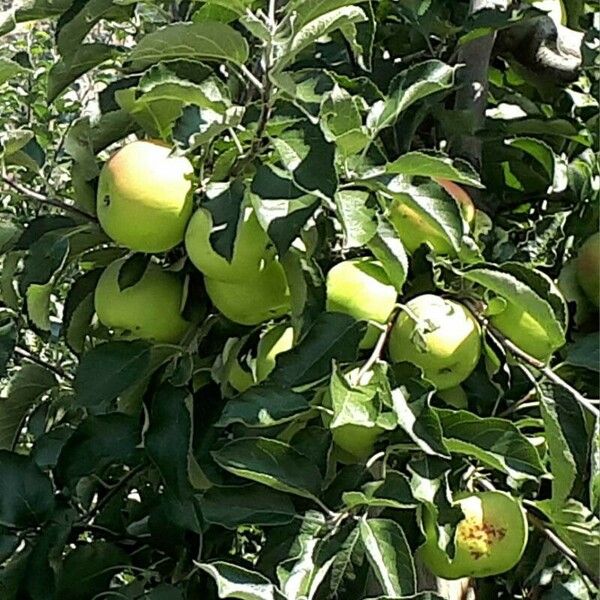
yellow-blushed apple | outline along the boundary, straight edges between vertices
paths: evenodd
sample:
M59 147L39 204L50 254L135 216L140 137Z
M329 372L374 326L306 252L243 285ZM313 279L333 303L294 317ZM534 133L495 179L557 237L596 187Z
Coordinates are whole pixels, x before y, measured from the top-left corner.
M472 224L475 218L476 214L475 206L469 194L461 186L454 182L446 179L439 178L435 178L435 180L458 204L464 219L468 224Z
M126 260L120 259L110 264L101 275L96 288L94 300L96 313L101 323L123 337L147 339L165 343L177 343L190 327L190 323L185 320L181 314L184 290L182 281L175 273L167 272L154 263L149 264L141 279L131 286L121 290L118 283L119 271Z
M133 251L150 253L167 251L181 242L192 211L192 182L193 166L187 158L171 156L171 148L158 141L136 141L126 145L118 151L106 162L101 171L97 193L97 213L102 228L115 242Z
M478 362L481 354L481 332L478 322L469 310L460 303L431 294L425 294L411 299L395 321L390 334L388 346L391 359L395 362L410 362L421 369L425 378L435 385L438 390L453 388L461 383L471 374Z
M586 240L579 250L576 262L576 271L578 283L588 299L598 308L600 303L600 233L595 233Z
M500 313L490 317L490 324L524 352L541 361L546 362L557 348L552 344L544 327L528 312L521 306L513 302L507 301L505 309Z
M485 577L503 573L513 568L522 557L528 538L528 530L526 514L519 500L504 492L496 491L486 491L478 493L468 493L456 494L456 503L464 513L463 519L458 523L454 538L455 552L452 558L439 546L437 530L433 516L428 508L424 508L423 521L426 542L418 549L417 553L432 573L445 579L456 579L466 577Z
M226 282L215 279L205 278L206 292L216 308L226 317L234 322L245 325L255 325L273 318L277 318L287 314L291 310L289 289L283 268L279 262L274 260L266 265L262 270L256 273L250 273L248 279L242 282Z
M190 221L185 234L185 247L191 262L207 277L223 281L234 282L246 281L252 274L261 270L265 262L273 260L273 252L269 251L270 240L260 225L253 209L249 206L243 206L235 240L232 260L229 261L215 251L210 242L210 236L213 230L213 223L211 213L205 208L198 209L193 215Z
M328 311L348 314L358 320L370 321L384 325L393 311L397 297L397 292L380 263L372 258L360 258L341 262L336 265L328 272L326 280L326 307ZM381 331L374 324L369 324L365 335L360 344L360 348L367 349L374 346Z
M291 326L284 324L279 324L268 330L260 340L257 347L256 368L256 377L258 382L264 381L274 369L276 365L276 359L278 355L291 349L294 341L294 331Z

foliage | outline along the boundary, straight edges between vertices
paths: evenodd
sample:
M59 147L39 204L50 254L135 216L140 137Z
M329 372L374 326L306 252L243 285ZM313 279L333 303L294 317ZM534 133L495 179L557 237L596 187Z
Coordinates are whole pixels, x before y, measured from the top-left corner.
M512 57L495 56L490 66L488 107L484 127L452 105L466 69L455 60L462 43L540 15L529 6L473 20L466 1L256 0L27 0L0 13L0 100L2 181L0 236L0 596L2 600L100 598L300 600L438 597L412 557L423 542L423 507L435 513L439 530L452 533L461 515L450 501L458 491L497 488L522 499L531 519L530 542L519 565L507 574L471 583L481 597L594 598L600 541L597 511L600 504L598 397L598 313L568 276L576 251L598 227L599 201L597 43L591 4L577 3L580 29L587 32L581 75L570 85L539 79ZM290 292L294 348L280 355L269 378L240 394L228 382L233 363L252 372L258 343L271 324L246 327L227 320L208 302L200 276L180 246L153 259L186 279L185 313L195 324L179 345L118 339L94 317L94 289L104 267L128 253L105 236L94 214L99 171L110 153L135 136L162 139L194 164L194 200L222 219L222 234L210 236L216 252L231 259L242 194L249 199L284 268ZM439 293L468 305L484 326L484 354L464 385L467 401L458 411L410 364L392 364L385 349L387 325L373 351L358 349L367 325L346 315L326 311L325 276L333 264L360 256L377 257L403 302L422 293ZM529 311L557 350L546 365L522 352L485 322L508 302ZM391 204L399 199L437 230L450 252L440 253L423 245L409 256L389 219ZM368 458L355 458L333 444L336 428L350 424L379 432ZM467 225L458 204L435 181L439 178L457 182L494 209ZM452 155L452 140L473 132L482 142L482 171ZM126 286L140 278L147 262L135 254L127 261ZM360 369L372 372L368 383L351 378Z

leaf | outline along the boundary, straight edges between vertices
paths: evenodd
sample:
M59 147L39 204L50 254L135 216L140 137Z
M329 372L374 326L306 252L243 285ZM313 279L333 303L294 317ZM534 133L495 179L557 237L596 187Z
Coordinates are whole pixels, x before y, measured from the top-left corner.
M20 64L8 58L2 57L0 60L0 85L1 85L21 74L30 70L24 67Z
M341 313L322 313L314 321L311 327L306 334L294 348L277 356L275 368L269 378L269 382L286 387L296 387L317 381L328 375L331 371L332 361L343 362L350 362L355 360L358 352L358 345L364 334L366 327L365 323L355 321L352 317Z
M135 253L128 257L119 269L118 276L118 286L120 291L123 291L128 288L133 286L141 280L149 264L147 255L140 253Z
M345 236L344 243L344 248L349 248L362 247L373 238L377 230L377 223L375 220L375 212L373 208L367 206L369 196L368 192L357 190L343 190L337 192L334 196L337 212L343 227Z
M442 153L414 151L403 155L391 163L387 164L385 168L386 173L410 176L428 177L434 179L446 179L478 188L483 187L476 172L471 165L459 159L452 159Z
M240 65L244 64L248 59L249 52L247 43L241 34L228 25L216 22L202 22L200 23L177 23L169 25L155 32L145 35L131 52L129 70L138 71L156 63L182 59L198 62L206 60L227 61Z
M568 346L565 362L573 366L585 368L595 372L600 372L600 347L598 344L598 337L594 332L578 339L573 343Z
M2 319L0 326L0 378L5 377L7 365L13 354L16 343L17 331L17 327L14 320L10 319ZM0 415L2 405L0 401Z
M442 438L442 432L440 422L437 414L430 406L426 395L409 403L401 389L397 388L392 391L392 398L393 408L399 425L408 435L426 454L448 458L450 454Z
M239 396L228 401L225 405L221 416L215 426L226 427L234 423L242 423L248 427L271 427L294 419L310 410L309 402L301 395L285 388L269 384L264 384L250 388Z
M215 461L224 469L236 475L268 486L277 490L301 496L307 498L314 498L320 494L322 478L318 469L311 461L287 444L274 439L260 438L242 438L230 442L222 448L212 453Z
M78 404L88 407L110 402L114 400L123 392L147 374L151 357L151 344L138 340L136 341L113 341L104 343L95 347L83 356L74 381L75 399ZM98 372L102 373L102 377L98 378Z
M99 476L111 464L131 464L136 461L138 454L137 447L141 438L141 433L137 418L114 412L98 416L90 415L75 430L63 446L57 461L56 471L57 477L69 487L73 489L81 478L95 473Z
M343 542L336 554L331 565L328 590L333 598L336 594L341 595L345 589L352 589L356 579L357 575L356 571L362 560L363 549L360 540L360 526L355 526Z
M360 506L401 509L413 508L417 506L416 500L413 496L409 482L405 475L395 470L387 470L385 476L384 480L369 482L363 485L360 492L356 491L350 491L343 494L343 503L350 508L354 508Z
M412 553L403 530L396 522L388 519L371 519L361 521L360 526L361 538L366 550L368 560L381 586L385 593L394 596L401 596L414 593L416 586L416 575L412 557Z
M87 44L83 44L77 48L76 52L67 59L61 60L51 67L48 73L47 96L48 103L52 103L66 88L80 77L95 67L113 57L115 50L112 46L101 43L91 43Z
M26 363L12 377L0 398L0 448L11 448L20 431L23 420L26 415L41 397L57 385L57 380L52 372L34 363Z
M212 487L201 497L200 504L203 517L207 522L216 524L229 529L236 529L239 525L260 526L280 526L290 523L295 517L295 508L289 496L258 484L250 484L242 487L230 487L226 488Z
M0 488L0 525L19 528L36 527L42 524L51 517L55 507L55 501L51 481L29 457L4 450L0 450L0 480L2 484Z
M191 486L188 473L188 462L191 449L192 429L191 398L186 389L163 384L156 392L150 404L149 425L144 436L144 445L149 456L157 466L161 476L167 487L178 497L185 498L191 493Z
M512 422L504 419L490 417L482 418L466 411L445 409L435 409L442 427L445 444L451 452L463 454L477 459L489 467L497 469L516 479L530 479L537 480L546 473L535 447L517 428Z
M108 593L111 581L116 574L127 569L130 562L129 556L124 551L114 544L104 541L95 541L77 546L61 562L61 571L58 579L56 597L62 600L86 600L90 598Z
M386 101L377 101L372 107L367 119L367 126L372 132L373 139L379 131L394 124L400 114L416 102L434 93L453 89L457 67L451 67L437 60L431 60L416 65L408 69L392 80Z
M375 256L381 263L395 289L401 294L407 276L409 267L407 254L400 238L396 231L388 222L383 219L379 218L375 235L368 242L368 246Z
M209 574L216 581L219 597L223 599L232 598L243 600L285 600L285 598L269 580L261 574L223 561L217 561L210 563L194 563L197 567Z
M587 469L588 461L588 437L585 433L587 428L585 416L582 407L577 400L563 388L549 382L545 382L538 385L541 414L544 422L545 438L548 449L552 477L552 502L558 507L567 501L568 497L575 494L580 490L573 489Z

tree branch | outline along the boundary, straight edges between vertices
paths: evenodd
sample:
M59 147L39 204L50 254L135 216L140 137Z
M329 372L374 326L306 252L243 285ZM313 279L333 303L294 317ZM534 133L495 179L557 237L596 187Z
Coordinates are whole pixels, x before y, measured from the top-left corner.
M47 369L53 372L61 378L71 381L73 380L73 376L60 367L47 362L38 356L23 348L18 346L14 348L14 353L22 358Z
M27 197L33 199L42 204L45 204L69 212L76 214L90 221L97 221L96 217L88 212L73 205L68 204L60 200L49 197L27 187L11 178L7 175L3 173L0 177L6 184L14 190Z

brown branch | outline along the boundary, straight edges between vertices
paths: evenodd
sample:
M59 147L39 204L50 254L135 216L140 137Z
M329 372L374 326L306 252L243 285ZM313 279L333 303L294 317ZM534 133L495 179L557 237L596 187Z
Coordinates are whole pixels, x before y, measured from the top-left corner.
M14 190L27 197L33 199L42 204L45 204L69 212L76 214L90 221L97 221L96 217L86 211L75 206L54 198L51 198L27 187L4 174L3 173L0 177L4 182Z
M14 353L22 358L38 365L51 371L60 377L64 379L72 381L74 377L60 367L47 362L40 357L23 348L18 346L14 348Z

